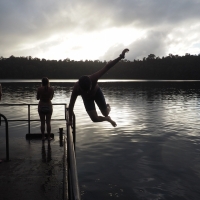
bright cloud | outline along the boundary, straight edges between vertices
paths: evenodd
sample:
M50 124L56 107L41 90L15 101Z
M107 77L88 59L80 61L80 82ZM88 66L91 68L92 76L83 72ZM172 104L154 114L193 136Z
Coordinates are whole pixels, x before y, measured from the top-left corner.
M199 22L200 14L199 10L200 4L199 0L179 0L175 1L171 0L165 1L150 0L146 1L128 0L107 1L87 0L67 1L61 0L57 1L51 0L42 0L28 1L20 0L11 0L7 1L0 1L0 56L7 57L12 55L17 56L29 56L48 59L56 59L56 60L68 58L76 60L110 60L119 55L124 48L129 48L130 52L126 55L128 60L141 59L152 53L160 57L168 55L169 53L183 55L186 53L195 54L200 54L200 39L199 35L200 29L200 24Z

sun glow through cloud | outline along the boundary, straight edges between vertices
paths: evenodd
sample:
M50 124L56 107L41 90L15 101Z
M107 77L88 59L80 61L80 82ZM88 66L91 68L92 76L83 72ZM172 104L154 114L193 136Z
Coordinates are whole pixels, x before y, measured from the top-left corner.
M122 29L114 28L110 28L112 29L108 29L98 32L84 33L76 34L71 34L65 37L62 37L62 39L59 39L59 35L50 39L45 42L53 42L54 40L55 45L50 47L44 52L38 52L37 57L47 57L57 59L57 60L62 59L70 58L72 60L85 60L86 58L89 60L96 60L100 59L100 57L104 55L105 51L111 46L115 45L117 40L117 43L122 44L125 46L127 46L132 42L138 38L143 34L142 31L137 30L133 28L126 28Z
M60 60L68 58L72 60L108 60L112 59L122 51L124 47L131 49L126 58L129 60L142 59L150 54L154 54L159 57L166 56L170 53L177 55L185 55L185 53L195 54L199 54L200 50L200 40L199 36L200 28L199 17L200 19L199 2L195 0L187 1L158 1L154 0L146 1L137 1L119 0L114 3L105 0L92 2L87 0L67 1L62 0L58 2L52 1L24 1L19 4L19 0L12 0L8 1L0 1L0 36L1 34L0 42L1 46L0 51L0 56L5 57L16 56L28 56L53 60Z

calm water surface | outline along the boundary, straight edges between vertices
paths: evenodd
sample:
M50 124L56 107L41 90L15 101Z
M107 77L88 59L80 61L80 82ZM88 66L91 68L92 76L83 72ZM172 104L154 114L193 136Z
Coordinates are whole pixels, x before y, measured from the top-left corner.
M82 99L78 97L74 110L77 121L77 141L76 145L78 173L81 193L83 200L106 200L115 199L154 200L165 199L184 200L199 199L200 191L200 138L199 134L200 130L200 82L156 82L140 81L138 82L102 82L100 85L105 95L106 100L111 106L111 112L110 116L117 122L118 126L114 128L108 123L95 123L91 122L83 106ZM35 98L37 88L40 83L35 81L27 83L25 82L17 83L3 83L3 99L0 104L8 103L10 104L21 103L39 103ZM55 90L55 96L52 103L69 103L73 82L52 82L51 84ZM4 107L0 106L0 111L9 119L27 119L27 108L18 106L8 107ZM27 132L27 124L24 122L15 122L9 124L10 132L10 137L23 137ZM58 119L64 117L64 106L54 106L53 118ZM57 133L59 127L65 127L65 122L52 122L52 132ZM37 106L31 106L31 119L38 119ZM31 122L31 132L39 132L39 122ZM4 131L0 126L0 132ZM5 136L0 134L0 138Z

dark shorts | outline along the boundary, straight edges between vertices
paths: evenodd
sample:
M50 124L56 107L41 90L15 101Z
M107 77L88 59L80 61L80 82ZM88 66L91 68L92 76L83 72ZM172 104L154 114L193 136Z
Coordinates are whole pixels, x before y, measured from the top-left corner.
M95 103L94 103L95 101L98 106L100 110L104 110L108 108L107 107L104 96L100 88L99 87L95 95L96 96L90 97L92 98L87 98L83 96L82 97L86 111L96 110L95 109Z
M39 106L38 108L38 112L44 114L51 114L53 110L52 111L52 106Z

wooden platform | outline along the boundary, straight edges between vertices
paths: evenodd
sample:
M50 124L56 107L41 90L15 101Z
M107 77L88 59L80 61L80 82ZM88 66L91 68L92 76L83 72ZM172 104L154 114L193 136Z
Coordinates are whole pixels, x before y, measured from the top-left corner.
M41 141L42 135L41 133L31 133L29 134L30 133L26 134L26 138L27 140L32 139L40 139ZM51 138L54 138L54 134L52 132L50 135ZM47 133L45 133L45 137L47 138L48 137Z
M64 166L63 161L67 159L63 159L64 151L63 147L59 146L58 141L54 139L49 143L46 141L41 143L41 138L37 140L30 140L30 144L24 137L15 138L10 137L10 162L4 161L5 147L0 144L0 158L3 162L0 165L0 199L3 200L63 200L63 179L64 177L63 172L66 171L66 166Z

